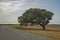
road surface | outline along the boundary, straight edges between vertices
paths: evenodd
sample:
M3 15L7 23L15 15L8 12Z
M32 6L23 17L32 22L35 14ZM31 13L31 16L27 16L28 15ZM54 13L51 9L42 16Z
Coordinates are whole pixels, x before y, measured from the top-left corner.
M48 37L37 35L31 33L20 31L22 30L19 30L5 26L4 26L0 28L1 34L1 36L2 40L53 40L53 39Z

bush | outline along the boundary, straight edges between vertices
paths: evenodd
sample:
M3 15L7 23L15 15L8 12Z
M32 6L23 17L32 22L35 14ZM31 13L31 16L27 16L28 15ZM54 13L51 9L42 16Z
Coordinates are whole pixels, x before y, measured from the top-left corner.
M14 28L23 30L24 29L23 26L15 26Z

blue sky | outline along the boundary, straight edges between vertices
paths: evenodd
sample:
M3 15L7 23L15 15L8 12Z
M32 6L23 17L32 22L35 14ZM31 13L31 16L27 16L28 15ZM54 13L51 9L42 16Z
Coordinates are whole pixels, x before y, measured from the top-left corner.
M36 8L45 9L50 11L54 13L53 19L50 21L50 24L60 24L60 0L0 0L0 24L13 24L14 22L14 24L18 23L18 22L17 18L22 15L25 11L26 10L30 8Z

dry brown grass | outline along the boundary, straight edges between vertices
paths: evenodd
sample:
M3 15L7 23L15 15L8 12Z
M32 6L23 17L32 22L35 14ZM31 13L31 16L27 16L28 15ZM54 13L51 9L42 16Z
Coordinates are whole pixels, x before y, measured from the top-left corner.
M57 25L52 25L46 26L46 30L42 30L42 27L38 25L33 25L35 26L29 26L23 27L26 29L23 31L34 33L32 34L37 34L50 37L56 39L56 40L60 40L60 26L59 25L55 26Z
M53 38L56 40L60 40L60 25L50 25L46 26L46 30L42 30L42 27L38 25L35 25L31 26L24 26L24 30L22 31L30 32L34 34L36 34L46 36ZM9 23L10 28L11 27L21 27L16 24L12 24L10 25ZM21 29L22 28L20 28L20 29Z

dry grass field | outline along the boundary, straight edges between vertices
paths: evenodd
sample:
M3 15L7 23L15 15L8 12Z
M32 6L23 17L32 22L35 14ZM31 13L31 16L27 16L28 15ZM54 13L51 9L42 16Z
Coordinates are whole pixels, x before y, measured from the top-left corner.
M39 25L35 25L31 26L23 26L23 31L28 32L39 35L41 35L53 38L56 40L60 40L60 25L50 25L46 26L46 30L42 30L42 27ZM16 25L15 24L15 26L16 26ZM19 30L19 27L18 28ZM20 27L20 29L21 29L21 28Z
M32 34L36 34L46 36L53 38L57 40L60 40L60 26L58 25L50 25L46 26L46 30L42 30L42 27L38 25L33 25L35 26L26 26L24 31L34 33Z
M24 30L22 31L28 32L39 35L41 35L53 38L56 40L60 40L60 25L48 25L46 26L46 30L42 30L42 27L39 25L28 26L24 26L22 27L15 24L10 24L12 25L8 24L10 27L14 27L21 30L22 29Z

